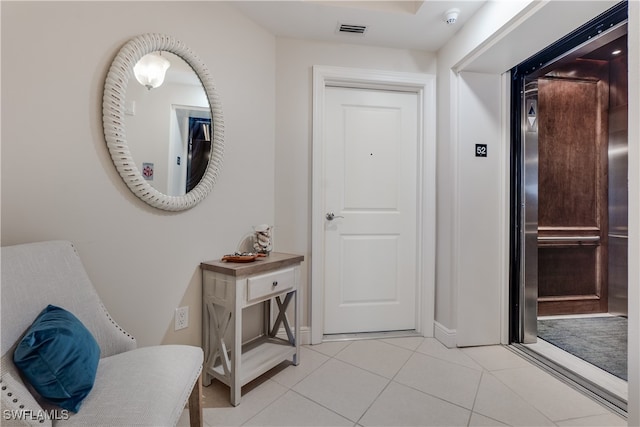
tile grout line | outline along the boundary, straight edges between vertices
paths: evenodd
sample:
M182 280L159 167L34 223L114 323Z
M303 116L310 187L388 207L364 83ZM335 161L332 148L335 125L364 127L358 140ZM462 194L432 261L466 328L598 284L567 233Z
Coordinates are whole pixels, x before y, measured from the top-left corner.
M490 370L483 368L476 392L470 413L468 422L467 427L471 427L471 420L474 414L476 414L494 421L501 424L506 424L502 421L475 411L475 406L479 393L482 381L485 375L492 375Z
M537 412L541 416L555 425L557 425L557 422L548 416L536 405L532 403L524 396L522 394L520 390L511 386L505 382L497 376L492 373L495 372L502 372L515 371L533 368L539 370L543 373L549 374L537 366L536 366L527 361L530 366L521 366L498 369L491 371L487 371L491 376L501 384L513 393L521 400L524 402L526 402L529 407ZM559 381L556 377L555 379Z
M367 407L362 414L355 423L358 425L361 425L360 422L362 419L376 402L393 381L390 378L385 386L371 402Z
M439 400L448 404L456 406L460 408L469 411L473 410L464 406L463 406L458 403L450 401L444 398L424 391L409 385L396 381L395 382L395 375L392 381L397 384L431 397ZM423 356L437 360L446 362L460 366L477 371L477 369L462 365L453 363L430 355L419 352L417 350L413 353L416 353L421 356ZM484 372L484 368L483 370L479 371L480 373ZM474 405L475 403L475 397L474 399Z
M367 370L344 361L336 358L338 355L351 345L355 341L351 341L345 346L337 352L332 356L326 354L318 351L317 352L324 355L328 357L328 358L322 365L326 364L331 360L347 364L372 374L379 376L388 380L388 382L380 393L375 397L371 403L359 418L355 421L350 419L328 407L319 402L317 402L309 397L306 396L299 393L296 390L290 389L295 393L303 397L313 403L322 407L344 419L350 422L354 422L354 426L359 425L359 423L362 418L378 398L383 391L387 388L391 381L391 380L386 378ZM301 382L302 380L298 381Z
M270 407L278 402L290 391L310 402L323 408L355 426L359 426L362 420L388 389L391 383L402 386L451 405L469 411L466 427L471 426L472 420L474 414L502 423L502 421L475 411L475 406L478 402L480 388L483 380L492 377L522 400L528 403L530 408L554 425L564 421L577 420L587 417L583 416L561 420L553 420L534 404L528 402L518 389L512 387L493 373L496 373L534 368L544 372L544 370L524 358L526 365L520 366L501 367L491 370L485 367L472 356L465 353L469 359L481 366L480 375L472 403L470 408L461 405L395 380L399 374L416 355L446 362L451 364L469 369L478 370L471 367L418 351L429 337L424 337L421 343L413 349L391 343L384 340L378 340L397 349L402 349L411 353L390 378L337 358L356 341L349 342L332 355L313 349L311 345L304 347L326 358L317 366L304 374L302 378L297 380L291 385L281 384L270 376L267 381L274 381L286 390L274 400L239 425L245 426ZM384 379L386 383L379 393L373 398L364 411L355 421L312 399L292 389L331 360L348 365ZM611 410L591 416L612 414ZM204 419L204 426L211 426Z
M416 353L418 346L413 350L409 350L409 349L384 342L386 344L412 352L411 355L406 359L402 365L391 378L382 377L387 379L388 381L385 386L372 401L365 410L355 423L360 425L360 422L367 413L380 397L387 389L392 382L400 384L394 381L395 378L398 374L406 365L413 355ZM366 370L370 373L371 371Z
M240 426L244 426L257 416L265 411L269 408L276 402L283 398L283 397L287 392L291 390L291 389L276 382L276 384L278 384L288 389L274 400L246 420L240 424ZM270 378L269 377L269 381L275 381Z
M417 350L421 346L417 346L415 350L410 350L404 347L396 346L396 347L405 349L412 353L389 381L385 387L372 402L362 415L358 420L358 424L371 407L377 400L385 389L386 390L391 383L394 383L443 402L460 408L470 412L470 416L471 418L473 405L471 409L454 402L447 400L442 397L432 394L403 383L396 381L395 379L399 373L406 365L413 356L417 354L418 355L423 356L437 360L447 362L462 367L478 371L477 369L456 363L450 362L446 360L423 353ZM337 359L336 360L350 365L386 379L388 379L376 373L344 361ZM479 383L476 392L476 397L479 389ZM479 371L482 377L483 369ZM475 404L475 396L474 398L474 406ZM340 353L339 351L336 356Z
M470 427L472 417L473 417L475 406L479 393L479 392L485 372L483 368L483 370L480 376L474 397L469 415L469 418L467 423L467 427Z

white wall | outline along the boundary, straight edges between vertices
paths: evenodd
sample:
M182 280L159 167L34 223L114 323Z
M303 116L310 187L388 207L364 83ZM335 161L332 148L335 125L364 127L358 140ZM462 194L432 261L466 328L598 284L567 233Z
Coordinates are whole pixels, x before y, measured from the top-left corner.
M2 2L1 31L2 51L2 165L1 244L6 245L50 239L73 240L93 282L114 318L144 345L181 342L199 345L201 333L200 280L199 263L234 251L240 238L255 224L274 222L275 38L222 2ZM211 194L199 206L182 213L166 213L146 206L129 191L112 164L102 132L102 91L108 69L119 48L131 37L147 32L163 32L184 41L210 68L222 100L226 124L226 149L221 175ZM182 304L190 306L190 327L173 333L173 310Z
M274 242L277 250L304 254L307 261L303 264L302 279L302 326L310 325L309 307L310 301L311 214L312 112L312 65L319 65L435 74L435 55L424 52L343 44L315 42L285 38L277 38L276 101L276 133L275 204L276 218Z
M455 260L462 260L458 265L457 278L462 294L458 299L457 337L456 344L460 346L500 344L502 298L499 286L482 286L489 281L500 282L499 277L505 266L499 256L505 244L502 238L505 221L508 225L508 217L498 208L505 204L503 187L499 184L507 166L505 152L509 149L501 138L501 80L499 75L468 72L460 73L458 96L458 134L457 155L459 172L457 202L458 208L456 225L458 229ZM487 144L486 157L476 157L476 144ZM480 323L477 316L467 316L462 314L475 313L479 310L486 314Z
M497 279L496 260L487 260L482 257L495 255L481 248L473 260L459 260L459 246L467 245L471 241L475 246L467 248L466 252L476 251L483 242L467 235L462 235L460 229L480 224L494 230L499 227L498 217L492 215L472 216L476 207L458 196L473 189L459 189L459 182L466 171L459 168L458 137L459 125L457 116L459 105L465 101L459 98L457 75L453 67L475 50L479 49L499 31L517 20L518 16L532 6L532 1L498 1L486 3L471 19L438 53L437 59L438 67L438 138L437 212L438 222L436 273L436 336L449 346L455 346L459 311L458 300L460 277L475 277L473 270L464 270L466 265L471 266L477 263L485 263L493 270L474 281L475 291L485 288L485 284ZM467 184L487 188L495 188L495 182L487 181L486 174L470 169L470 176L465 175ZM496 324L493 318L489 324Z

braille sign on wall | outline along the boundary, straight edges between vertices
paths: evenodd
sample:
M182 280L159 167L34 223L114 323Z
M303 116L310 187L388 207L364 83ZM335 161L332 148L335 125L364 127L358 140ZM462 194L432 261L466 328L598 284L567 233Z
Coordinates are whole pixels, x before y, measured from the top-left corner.
M478 157L487 157L487 144L476 144L475 147L475 156Z

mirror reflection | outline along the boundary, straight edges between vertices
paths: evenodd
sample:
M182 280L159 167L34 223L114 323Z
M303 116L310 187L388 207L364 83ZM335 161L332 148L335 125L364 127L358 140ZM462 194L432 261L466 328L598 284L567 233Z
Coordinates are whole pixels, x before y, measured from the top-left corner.
M197 75L185 60L174 54L164 51L149 54L170 62L163 81L157 86L139 82L137 78L131 78L128 83L125 105L125 124L130 152L145 180L158 191L169 196L183 196L196 186L205 174L209 162L213 132L211 119L210 106L203 86Z

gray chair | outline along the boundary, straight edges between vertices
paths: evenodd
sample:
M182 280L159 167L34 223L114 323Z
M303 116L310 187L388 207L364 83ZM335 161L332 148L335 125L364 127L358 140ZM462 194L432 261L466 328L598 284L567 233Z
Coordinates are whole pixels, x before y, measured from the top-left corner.
M165 345L136 348L136 340L119 326L109 315L91 282L73 245L62 240L3 247L1 251L1 382L2 404L1 425L46 425L117 426L175 426L188 402L191 426L202 426L201 391L201 376L203 353L200 347L181 345ZM59 411L34 397L28 384L24 383L12 358L16 344L38 315L48 304L59 306L74 314L95 337L101 352L94 386L77 413Z

